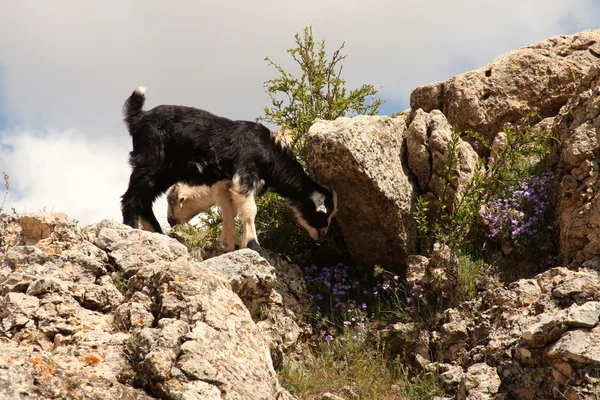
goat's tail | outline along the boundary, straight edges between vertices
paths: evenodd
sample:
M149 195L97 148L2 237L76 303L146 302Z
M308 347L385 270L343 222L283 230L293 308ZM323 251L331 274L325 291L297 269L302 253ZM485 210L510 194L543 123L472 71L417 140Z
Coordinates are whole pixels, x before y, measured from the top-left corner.
M130 97L125 101L123 108L123 112L124 120L130 128L135 117L139 115L143 112L142 109L145 101L145 97L146 87L141 86L134 90Z

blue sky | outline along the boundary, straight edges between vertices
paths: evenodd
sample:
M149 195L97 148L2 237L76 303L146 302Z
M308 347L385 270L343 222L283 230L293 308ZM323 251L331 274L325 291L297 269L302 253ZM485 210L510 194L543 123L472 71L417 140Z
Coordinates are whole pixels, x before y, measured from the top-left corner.
M311 24L316 39L324 39L330 52L345 42L344 76L350 89L367 83L381 89L379 94L385 101L379 112L386 115L407 109L410 93L418 85L444 80L454 75L483 66L502 53L553 36L600 27L600 2L596 0L506 0L499 2L432 0L425 2L402 0L306 0L302 2L224 0L210 3L182 0L177 6L156 0L132 0L125 2L98 2L21 0L4 4L0 19L0 169L11 173L12 188L7 206L32 212L42 208L64 211L86 224L106 218L120 220L119 197L126 189L129 172L127 157L131 144L120 115L122 103L137 85L147 86L147 107L165 103L193 105L234 119L254 119L269 102L262 83L276 74L264 60L265 55L289 69L293 64L285 50L294 46L293 35ZM162 197L154 207L160 221L165 222L166 205Z

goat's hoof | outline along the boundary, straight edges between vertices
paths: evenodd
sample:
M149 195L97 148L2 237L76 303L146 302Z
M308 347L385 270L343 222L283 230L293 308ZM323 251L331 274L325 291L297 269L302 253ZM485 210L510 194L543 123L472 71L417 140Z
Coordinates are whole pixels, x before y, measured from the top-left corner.
M247 245L247 248L257 251L261 248L260 247L257 241L253 239L254 240L250 240Z
M234 250L239 250L240 248L240 246L236 244L234 247Z

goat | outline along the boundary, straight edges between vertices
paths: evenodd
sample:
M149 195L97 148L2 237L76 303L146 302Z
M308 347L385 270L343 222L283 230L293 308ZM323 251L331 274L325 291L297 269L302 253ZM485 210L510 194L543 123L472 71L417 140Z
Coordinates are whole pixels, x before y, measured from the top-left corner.
M161 227L153 213L152 204L157 197L177 182L183 182L193 185L217 186L217 192L222 193L219 207L225 207L229 216L239 212L243 227L242 248L258 245L254 221L257 212L255 198L269 190L282 196L295 213L297 220L315 241L326 235L331 220L337 211L337 196L335 191L319 184L309 177L289 149L276 139L266 127L259 123L248 121L234 121L197 108L174 105L161 105L146 111L142 110L145 100L145 88L139 87L132 93L123 106L124 121L132 138L133 146L129 159L132 170L127 191L122 197L121 204L124 224L137 228L140 220L143 228L163 233ZM228 237L224 241L229 248L235 239ZM224 195L226 186L228 195Z
M220 241L222 246L229 251L235 250L235 218L237 211L232 202L229 190L231 186L231 182L227 181L219 181L211 187L204 185L191 185L181 182L172 186L167 195L167 217L168 223L172 226L183 223L187 223L195 216L201 212L206 212L212 207L216 205L220 208L223 220L223 224Z

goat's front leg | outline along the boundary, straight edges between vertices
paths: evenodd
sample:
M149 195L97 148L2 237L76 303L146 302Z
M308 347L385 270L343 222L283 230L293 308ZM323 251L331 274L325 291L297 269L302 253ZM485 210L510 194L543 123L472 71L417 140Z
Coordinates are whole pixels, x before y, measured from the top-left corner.
M223 222L220 242L225 249L230 252L235 250L235 217L237 213L237 209L232 200L229 190L228 184L220 182L215 185L216 190L215 199L217 205L221 211Z
M252 193L245 195L238 192L232 189L232 198L234 206L238 208L243 227L243 233L241 245L242 248L250 248L256 250L259 246L255 226L255 218L257 213L257 209L254 194Z
M121 205L123 217L123 223L137 229L140 223L145 230L162 233L162 230L158 221L157 221L152 209L152 203L156 196L150 189L142 185L134 185L130 184L128 190L122 197ZM134 175L132 175L132 181L134 181Z

